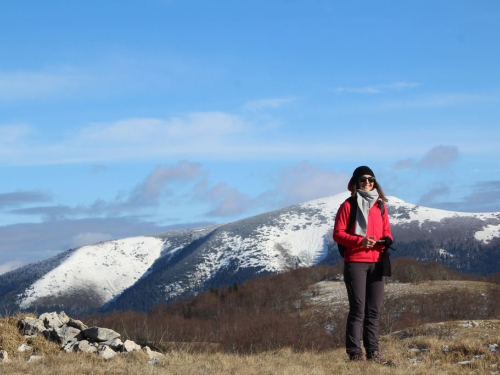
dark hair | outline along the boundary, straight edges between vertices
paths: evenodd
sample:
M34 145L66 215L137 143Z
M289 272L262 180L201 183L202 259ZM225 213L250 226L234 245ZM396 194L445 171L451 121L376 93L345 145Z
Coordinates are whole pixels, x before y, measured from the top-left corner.
M388 202L388 200L383 191L380 185L376 179L374 182L374 189L376 189L380 197L384 202ZM356 196L358 188L358 182L352 184L350 189L351 193L351 196Z

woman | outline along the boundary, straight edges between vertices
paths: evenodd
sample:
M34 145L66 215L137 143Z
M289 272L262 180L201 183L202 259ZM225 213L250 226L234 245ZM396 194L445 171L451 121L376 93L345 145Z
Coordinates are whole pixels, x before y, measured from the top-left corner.
M392 238L387 211L384 204L387 200L371 169L366 166L361 166L355 169L348 185L352 198L347 200L340 206L336 216L333 237L335 242L345 246L344 267L344 280L346 285L349 301L349 311L346 330L346 351L352 361L365 361L361 344L361 332L363 339L363 345L366 351L366 358L380 363L384 362L380 355L379 344L379 320L382 304L385 280L382 274L382 252L392 244ZM348 228L351 206L351 201L356 212L354 225Z

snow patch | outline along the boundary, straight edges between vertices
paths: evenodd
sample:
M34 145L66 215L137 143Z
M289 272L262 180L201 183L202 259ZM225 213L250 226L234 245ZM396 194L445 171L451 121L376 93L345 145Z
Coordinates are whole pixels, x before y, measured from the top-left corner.
M77 293L82 290L91 290L96 296L106 302L113 298L135 283L148 270L155 260L159 257L163 247L164 241L153 237L136 237L106 242L82 247L73 252L67 260L35 282L20 297L24 297L20 304L20 308L27 308L34 304L39 298Z
M451 257L451 258L455 256L444 249L439 249L438 253L440 256L447 257Z
M475 233L475 237L477 240L487 244L488 243L494 238L500 237L500 225L486 225L482 230Z

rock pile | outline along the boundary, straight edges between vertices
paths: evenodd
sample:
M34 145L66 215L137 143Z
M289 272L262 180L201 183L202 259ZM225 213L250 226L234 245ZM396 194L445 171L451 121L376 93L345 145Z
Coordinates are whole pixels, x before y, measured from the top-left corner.
M120 353L124 354L136 351L142 351L146 353L152 361L156 361L165 356L161 353L153 351L147 346L142 347L131 340L121 341L120 334L110 329L97 327L89 327L80 321L70 318L63 311L58 314L55 312L45 313L36 318L26 317L18 322L18 327L22 335L29 336L44 335L47 339L59 344L62 350L66 352L73 352L96 353L105 359L109 359Z

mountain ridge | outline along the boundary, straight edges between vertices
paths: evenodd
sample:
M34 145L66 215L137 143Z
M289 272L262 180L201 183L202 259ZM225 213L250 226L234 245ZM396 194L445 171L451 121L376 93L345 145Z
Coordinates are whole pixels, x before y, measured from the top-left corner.
M0 287L0 305L39 310L49 306L71 305L91 311L101 309L109 310L122 309L148 310L157 304L206 290L212 286L231 285L259 276L282 272L294 268L319 264L336 264L340 259L332 235L335 214L340 204L350 195L346 193L314 200L228 223L187 230L171 231L159 234L107 241L70 250L46 261L38 262L38 266L29 265L0 276L0 286L7 282L10 287ZM464 272L482 274L500 271L500 261L496 259L500 248L500 213L465 213L434 209L407 203L396 197L389 197L388 210L397 250L394 256L410 256L420 260L438 260L453 268Z

